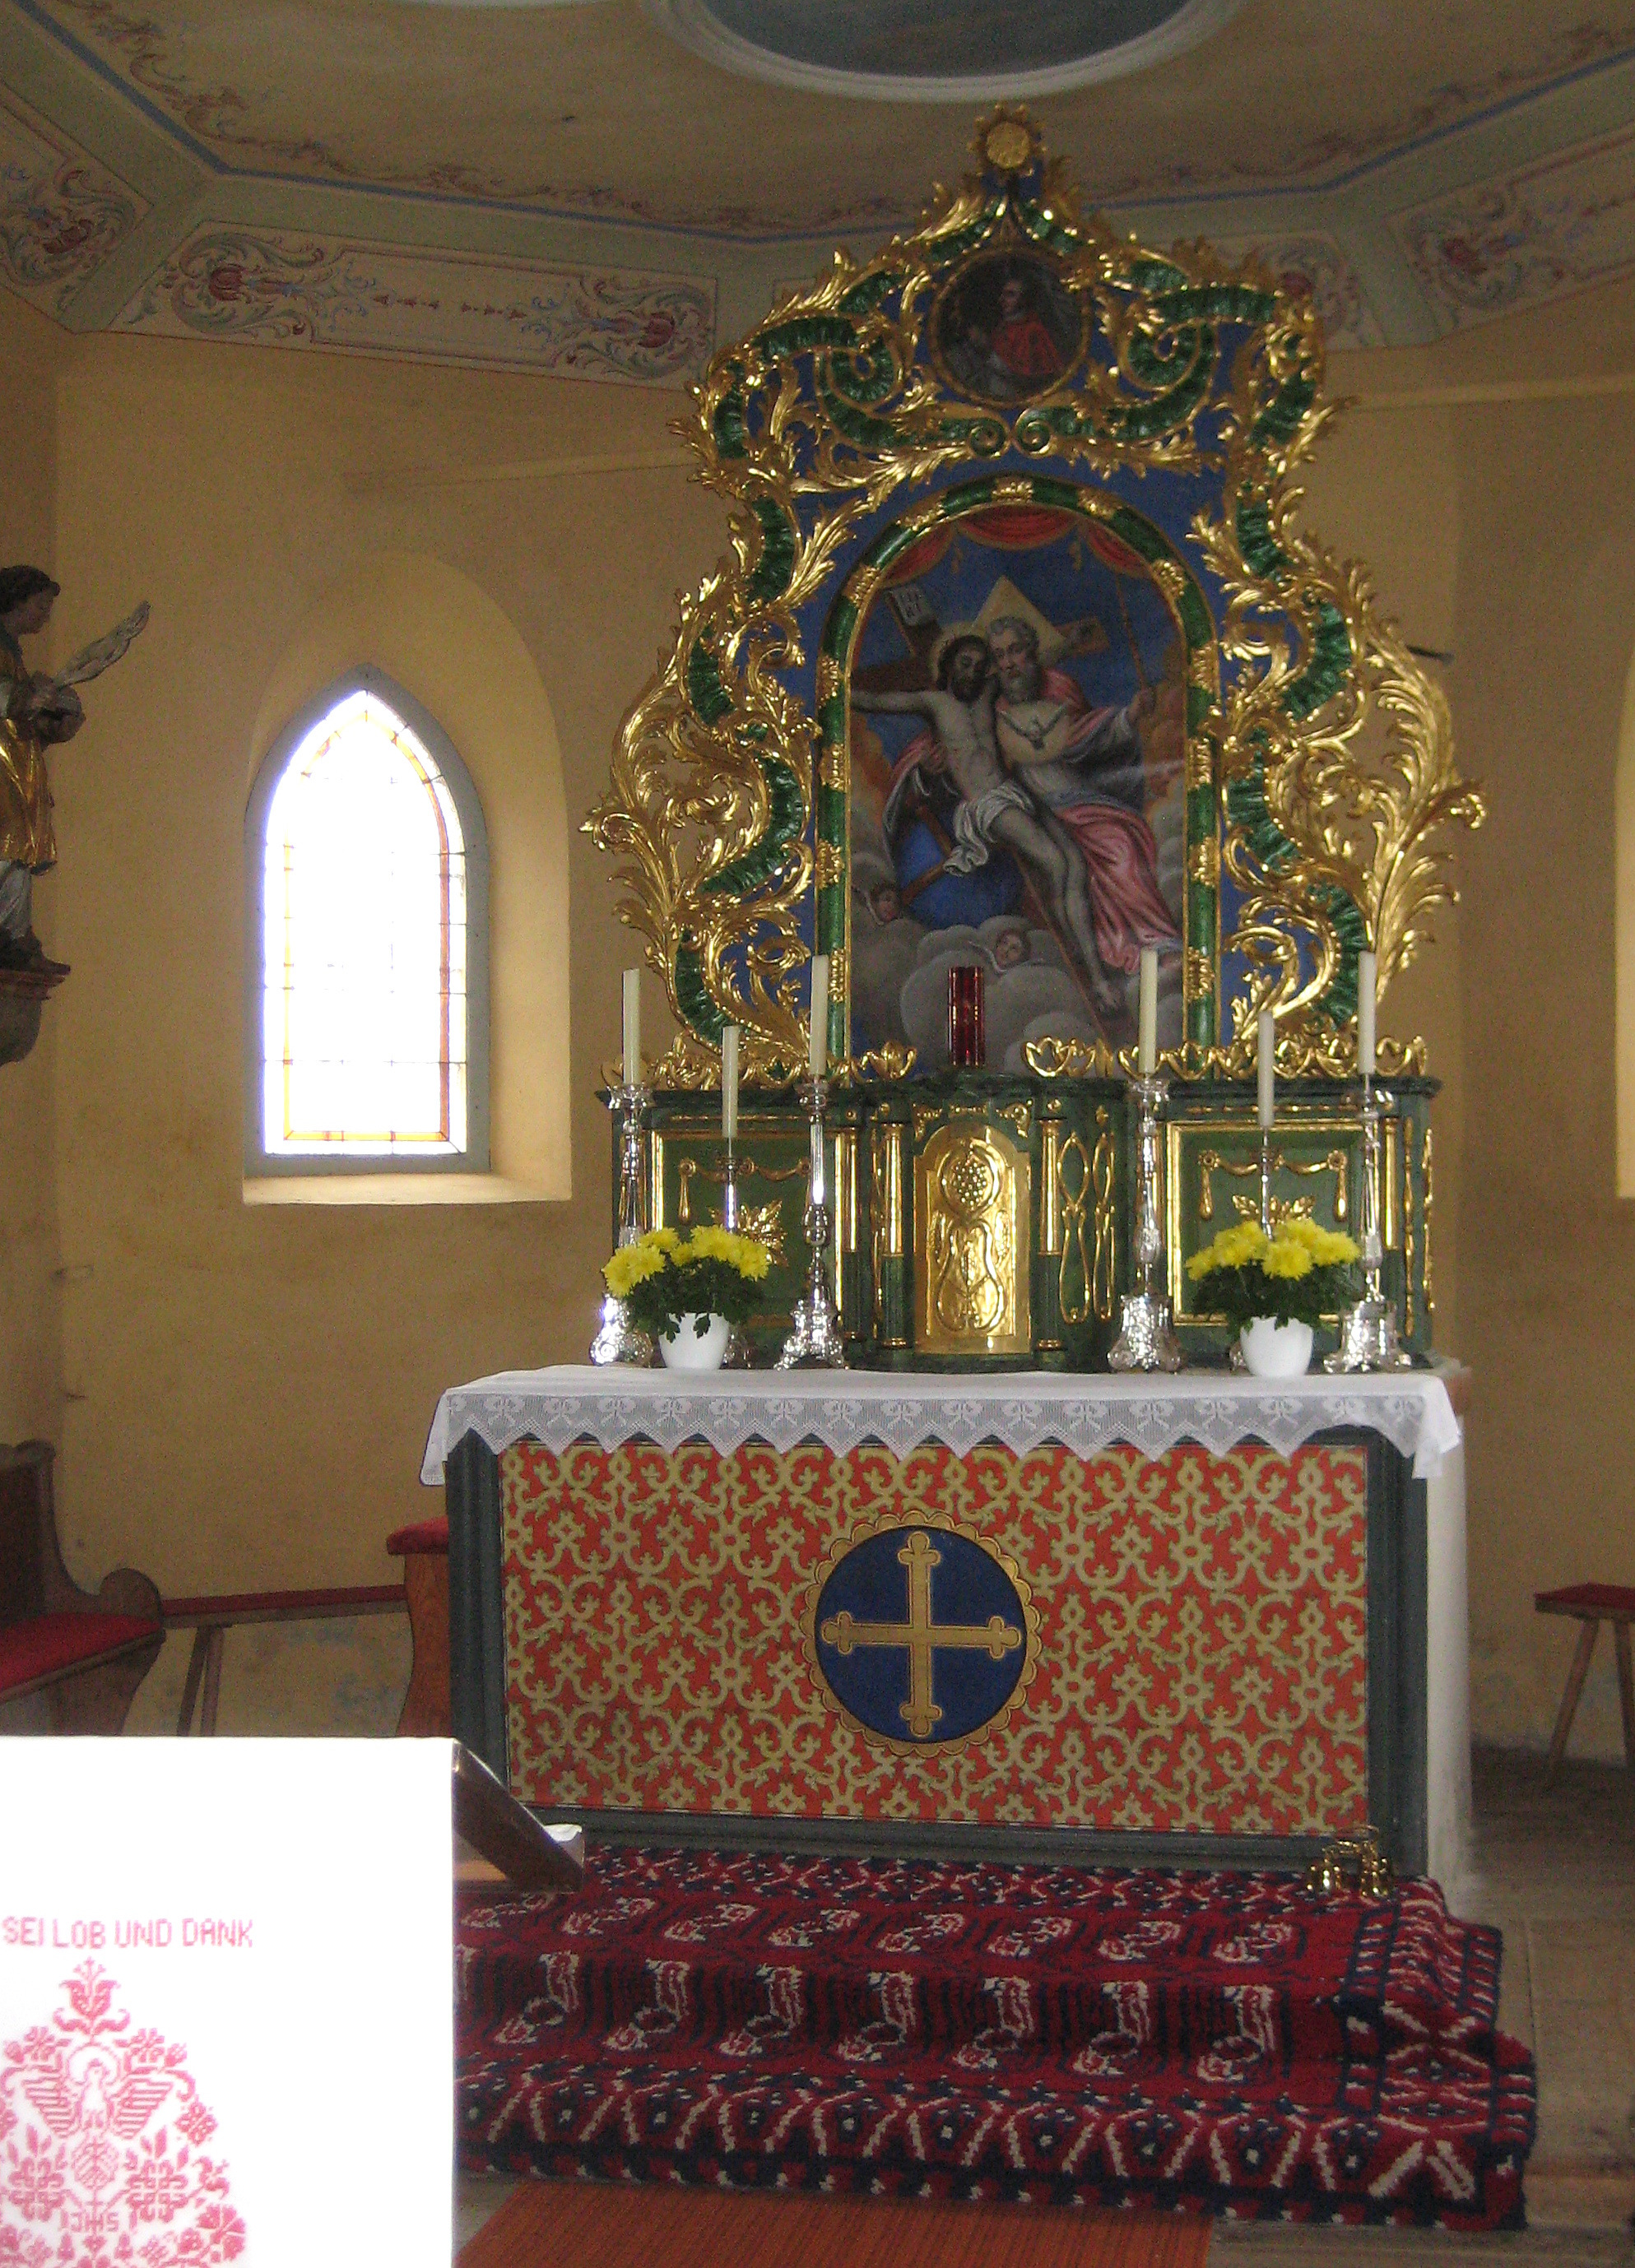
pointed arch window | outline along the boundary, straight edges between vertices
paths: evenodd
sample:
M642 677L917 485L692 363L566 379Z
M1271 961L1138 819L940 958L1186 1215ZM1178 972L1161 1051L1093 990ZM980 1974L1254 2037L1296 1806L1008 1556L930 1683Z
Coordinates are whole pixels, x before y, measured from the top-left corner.
M247 825L251 931L247 1165L253 1173L487 1170L487 851L481 806L458 755L434 718L375 671L363 671L328 692L282 736L261 770Z

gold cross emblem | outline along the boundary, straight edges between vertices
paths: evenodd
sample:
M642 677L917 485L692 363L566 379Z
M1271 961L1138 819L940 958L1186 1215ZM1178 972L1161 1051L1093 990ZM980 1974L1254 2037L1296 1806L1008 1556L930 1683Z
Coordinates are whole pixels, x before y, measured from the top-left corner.
M843 1656L860 1647L905 1647L910 1656L910 1698L899 1710L915 1738L926 1739L943 1713L932 1698L933 1654L938 1649L983 1649L995 1662L1022 1645L1022 1633L994 1614L984 1625L937 1625L932 1621L931 1574L943 1558L924 1533L912 1531L896 1558L908 1571L908 1621L901 1624L857 1622L847 1610L823 1622L818 1636Z

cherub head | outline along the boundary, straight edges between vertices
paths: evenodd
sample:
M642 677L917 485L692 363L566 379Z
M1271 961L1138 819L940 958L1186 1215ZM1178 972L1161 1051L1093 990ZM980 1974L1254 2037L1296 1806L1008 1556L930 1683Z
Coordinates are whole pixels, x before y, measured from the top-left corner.
M991 948L995 968L1002 973L1020 965L1029 957L1029 944L1024 927L1019 924L1007 924L992 939Z

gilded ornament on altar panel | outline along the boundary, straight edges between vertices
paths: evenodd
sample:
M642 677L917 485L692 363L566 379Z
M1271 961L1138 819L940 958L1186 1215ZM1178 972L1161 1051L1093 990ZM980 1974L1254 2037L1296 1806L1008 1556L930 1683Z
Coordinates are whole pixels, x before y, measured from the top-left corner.
M1000 1733L1024 1697L1038 1665L1041 1616L1015 1560L979 1531L943 1515L907 1522L890 1515L867 1521L833 1544L808 1583L801 1624L802 1642L813 1682L824 1704L876 1749L902 1756L938 1753Z
M619 862L622 917L644 934L681 1028L658 1083L707 1084L724 1022L740 1025L746 1076L773 1081L802 1065L809 957L829 954L829 1049L842 1071L867 1054L924 1071L942 1061L938 982L952 957L986 967L991 1068L1042 1069L1035 1050L1101 1063L1131 1048L1135 961L1144 941L1160 946L1161 1052L1183 1079L1246 1072L1260 1008L1279 1018L1279 1071L1351 1075L1358 951L1371 945L1385 985L1425 941L1427 912L1447 895L1446 829L1480 822L1481 800L1455 769L1447 704L1375 606L1366 573L1316 542L1298 521L1296 475L1327 425L1322 333L1310 298L1250 261L1229 261L1204 244L1151 251L1079 210L1071 184L1023 115L1001 109L978 129L980 169L866 262L846 256L711 362L682 431L730 514L731 553L682 604L673 650L627 718L590 831Z

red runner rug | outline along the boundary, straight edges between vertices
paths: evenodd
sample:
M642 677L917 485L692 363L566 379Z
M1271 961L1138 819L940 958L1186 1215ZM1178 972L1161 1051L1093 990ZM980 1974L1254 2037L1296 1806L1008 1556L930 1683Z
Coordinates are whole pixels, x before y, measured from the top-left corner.
M1242 2216L1491 2228L1521 2225L1521 2176L1536 2119L1532 2059L1495 2029L1500 1943L1496 1931L1451 1918L1434 1884L1410 1881L1384 1901L1317 1900L1285 1875L1102 1871L953 1863L602 1850L578 1895L489 1898L462 1910L457 1940L460 2133L468 2168L748 2187L1177 2209Z

